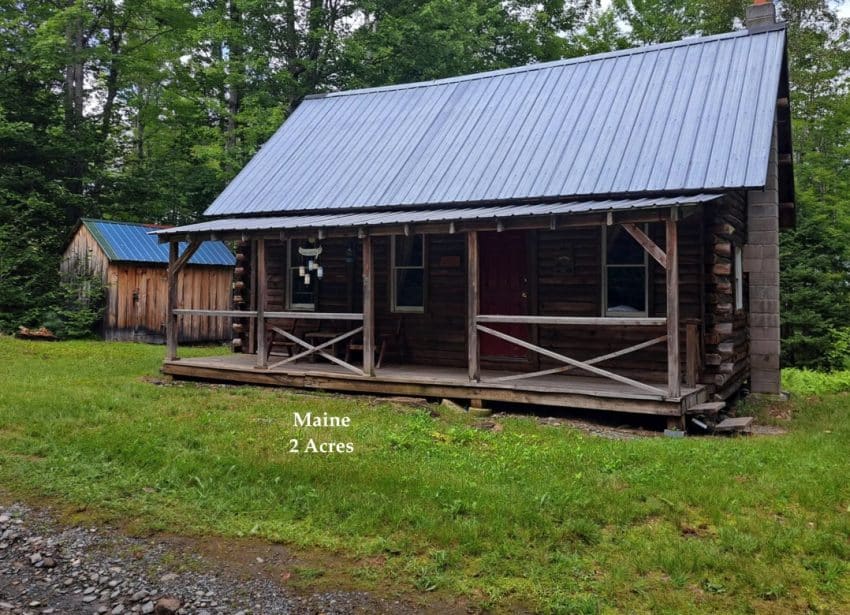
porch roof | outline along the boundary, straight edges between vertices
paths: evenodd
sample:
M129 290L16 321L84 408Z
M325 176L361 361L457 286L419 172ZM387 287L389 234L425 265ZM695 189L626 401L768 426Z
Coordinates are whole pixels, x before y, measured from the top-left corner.
M240 232L345 229L364 229L412 224L440 223L544 217L554 215L570 215L654 209L701 204L718 199L723 195L702 194L648 198L525 204L503 206L379 211L264 217L219 219L187 225L156 230L150 233L159 236L161 241L167 241L176 236L236 233Z

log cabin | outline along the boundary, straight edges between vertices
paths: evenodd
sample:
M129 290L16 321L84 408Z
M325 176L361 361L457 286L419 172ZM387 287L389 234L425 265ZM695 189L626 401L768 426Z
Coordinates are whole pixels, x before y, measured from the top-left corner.
M680 425L688 414L714 412L746 386L755 393L779 395L779 230L795 223L786 31L769 1L749 6L746 27L731 33L432 81L308 96L206 211L207 221L155 232L170 248L169 340L163 371L174 376L330 390L454 398L476 404L497 401L662 415ZM237 240L237 305L230 311L193 310L181 305L175 290L185 257L208 240ZM234 355L181 360L175 334L182 318L208 315L234 319ZM179 256L178 240L190 242L187 252Z
M65 277L82 273L100 278L106 287L104 314L98 331L105 340L163 343L165 339L168 249L148 233L160 226L108 220L82 219L76 225L60 261L60 276ZM177 292L180 303L193 308L209 310L228 309L231 304L231 286L235 258L231 250L222 242L206 242L202 249L194 253L183 272ZM177 333L178 340L188 343L229 340L231 324L224 319L210 316L184 318Z

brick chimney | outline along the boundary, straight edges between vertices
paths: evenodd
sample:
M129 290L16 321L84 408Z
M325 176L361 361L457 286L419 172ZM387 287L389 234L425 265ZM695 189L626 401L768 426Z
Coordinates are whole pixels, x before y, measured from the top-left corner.
M747 27L751 32L755 32L766 29L772 26L777 22L776 15L776 10L772 0L754 0L753 4L747 7L745 23Z

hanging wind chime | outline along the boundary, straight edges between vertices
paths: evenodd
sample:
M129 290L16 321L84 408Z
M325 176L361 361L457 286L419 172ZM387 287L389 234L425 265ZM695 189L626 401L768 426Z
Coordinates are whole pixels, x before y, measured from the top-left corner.
M322 252L322 246L312 248L308 247L298 247L298 254L307 259L306 265L299 266L299 275L303 280L305 285L309 286L311 282L311 275L315 270L315 275L317 279L323 279L323 267L318 264L318 259ZM314 244L315 240L312 239L309 241Z

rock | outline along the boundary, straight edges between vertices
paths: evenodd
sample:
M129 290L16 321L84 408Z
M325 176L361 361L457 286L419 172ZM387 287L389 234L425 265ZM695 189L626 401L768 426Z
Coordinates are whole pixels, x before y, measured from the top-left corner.
M34 565L41 561L42 557L40 553L33 553L29 558L30 564Z
M9 522L12 518L10 516L6 514L2 514L1 516L0 514L0 523L4 524Z
M151 601L147 601L142 605L141 609L141 613L145 615L149 615L154 613L155 607L154 603Z
M449 399L442 399L441 404L439 404L443 407L460 412L464 412L464 408L453 401Z
M123 604L120 603L114 607L111 611L111 615L120 615L124 612L125 608Z
M482 408L470 407L468 410L470 416L477 417L488 417L492 415L492 410L486 408Z
M144 590L139 590L132 595L130 599L134 602L139 602L141 601L148 596L148 592Z
M155 615L175 615L181 606L181 602L177 598L171 597L163 597L156 602L154 611Z
M42 560L41 564L43 568L52 568L56 566L56 562L53 558L47 557Z
M6 610L10 611L14 608L13 604L8 602L0 601L0 610Z
M174 573L169 573L165 574L160 577L160 581L164 583L167 582L172 581L177 579L177 575Z

